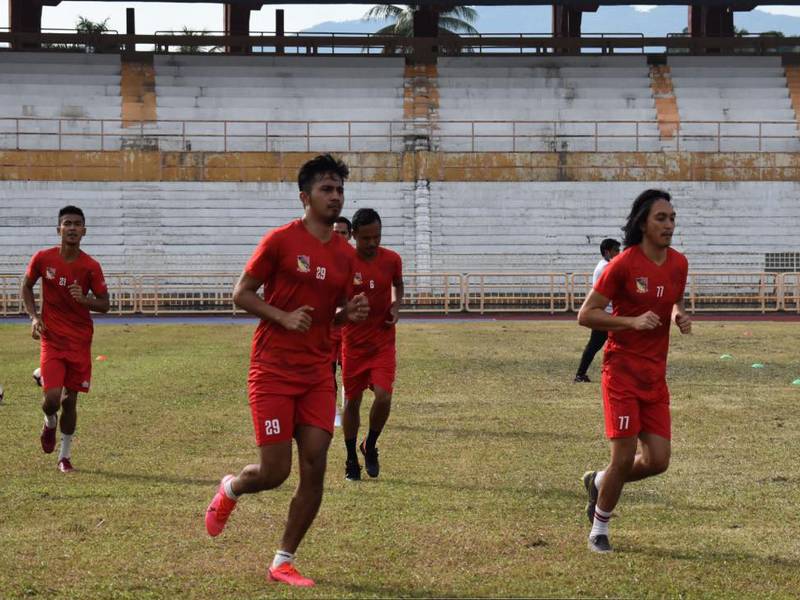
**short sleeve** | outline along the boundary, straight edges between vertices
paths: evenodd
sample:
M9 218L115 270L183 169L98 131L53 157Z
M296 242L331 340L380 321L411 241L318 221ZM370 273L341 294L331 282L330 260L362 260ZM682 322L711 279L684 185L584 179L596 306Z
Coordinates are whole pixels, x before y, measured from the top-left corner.
M90 288L92 292L96 297L108 295L108 289L102 269L101 265L95 261L90 271Z
M616 260L610 262L603 271L595 284L594 283L593 289L606 298L612 301L618 296L624 285L624 261L620 260Z
M680 302L684 297L685 293L685 289L688 277L688 261L685 256L681 255L680 267L679 274L679 286L678 284L679 293L677 302Z
M280 257L280 239L273 230L263 237L245 266L245 270L246 274L262 282L267 282L278 269Z
M37 251L33 256L25 272L25 276L29 281L34 282L38 280L41 276L41 267L40 262L41 251Z

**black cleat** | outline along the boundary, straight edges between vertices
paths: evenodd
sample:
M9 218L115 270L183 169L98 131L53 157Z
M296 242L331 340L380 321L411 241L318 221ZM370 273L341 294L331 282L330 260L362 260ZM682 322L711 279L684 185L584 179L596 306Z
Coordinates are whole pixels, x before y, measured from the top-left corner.
M588 502L586 506L586 513L589 520L593 525L595 509L599 493L595 483L597 471L586 471L582 477L582 481L588 495Z
M345 476L346 480L351 481L361 481L361 467L357 459L355 460L346 460L345 469Z
M590 378L586 375L577 374L572 382L577 383L591 383L591 382Z
M607 535L598 535L596 536L589 536L587 545L589 550L596 553L611 553L613 550L609 542Z
M380 469L377 447L371 450L367 449L365 444L366 440L363 440L359 446L359 448L365 460L365 468L368 475L372 478L378 477Z

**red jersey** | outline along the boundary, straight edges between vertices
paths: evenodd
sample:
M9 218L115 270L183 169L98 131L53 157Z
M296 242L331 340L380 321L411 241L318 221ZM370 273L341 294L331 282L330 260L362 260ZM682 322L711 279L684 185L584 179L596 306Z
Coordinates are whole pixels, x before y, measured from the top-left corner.
M289 331L278 324L262 320L256 330L252 343L251 361L261 363L272 376L293 383L310 383L330 374L330 363L332 350L331 335L332 322L337 308L347 297L348 284L351 279L354 250L340 235L333 235L326 244L311 235L299 219L273 230L264 236L245 267L245 273L264 282L264 298L267 303L283 311L291 312L305 305L313 307L311 328L306 332Z
M622 331L610 331L605 352L604 363L628 371L643 383L651 383L661 380L665 377L673 306L683 299L688 272L688 260L680 253L668 247L665 262L659 266L649 259L638 245L627 249L611 261L594 286L596 291L612 301L614 316L638 316L650 310L659 316L662 324L656 329L644 331L630 329Z
M41 337L44 345L56 350L72 351L77 350L86 351L91 344L93 333L93 324L88 307L77 302L69 293L69 286L76 282L80 285L85 296L91 291L95 296L105 295L108 291L100 264L85 252L80 251L78 257L72 262L65 261L61 255L59 246L36 252L32 258L26 272L29 281L34 282L41 278L42 284L42 316L45 327Z
M402 260L398 254L386 248L379 247L376 256L370 260L365 260L356 251L353 266L352 290L354 295L364 292L369 302L369 315L364 321L357 323L347 323L343 333L343 354L350 358L360 357L373 354L379 350L395 345L395 325L385 325L391 316L390 311L392 300L392 283L402 281Z

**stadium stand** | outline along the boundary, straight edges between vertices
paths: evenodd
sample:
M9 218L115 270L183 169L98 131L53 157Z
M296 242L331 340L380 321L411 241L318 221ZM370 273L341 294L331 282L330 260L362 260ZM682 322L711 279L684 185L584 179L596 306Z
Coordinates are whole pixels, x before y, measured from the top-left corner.
M445 151L651 151L661 149L654 100L650 87L649 70L645 56L552 57L456 57L440 59L438 68L440 137L436 147ZM478 138L472 146L472 121L484 121L474 125ZM573 121L601 121L598 131L592 123L577 123ZM595 146L595 136L599 136L599 147Z
M159 135L175 135L160 142L161 150L230 151L398 151L403 149L402 129L389 148L390 122L401 123L403 119L404 63L402 58L368 57L304 57L156 56L155 65L159 120L197 120L183 136L178 124L161 123ZM307 121L328 121L312 125L313 143L306 145ZM227 148L223 147L222 133L227 133ZM268 130L263 121L271 122Z
M94 150L100 148L101 123L97 119L119 120L121 112L120 78L121 74L120 57L116 55L47 52L43 53L3 53L0 64L0 148ZM105 131L105 149L119 149L121 137L113 135L114 129L119 130L121 125L118 121Z

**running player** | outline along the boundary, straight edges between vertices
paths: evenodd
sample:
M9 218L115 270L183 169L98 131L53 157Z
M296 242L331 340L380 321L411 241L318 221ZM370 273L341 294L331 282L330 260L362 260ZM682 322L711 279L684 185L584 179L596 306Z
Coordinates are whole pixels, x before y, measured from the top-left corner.
M579 313L578 322L589 329L609 331L609 337L604 359L601 383L604 407L606 436L610 439L611 459L605 470L585 472L583 479L589 498L586 513L593 525L588 540L589 549L596 552L612 552L608 537L609 520L625 484L665 472L668 467L671 450L670 396L666 381L666 363L669 345L670 321L674 321L682 334L691 333L691 320L685 311L683 299L689 264L684 256L670 247L675 226L675 213L669 193L659 190L645 190L634 202L623 231L626 250L612 261L588 295ZM613 303L612 315L604 311L609 302Z
M106 313L110 307L108 292L100 264L80 249L80 243L86 232L84 212L78 207L67 206L59 210L57 232L61 239L61 245L37 252L32 258L23 279L21 294L25 309L32 322L32 338L41 341L39 374L44 393L42 408L45 416L40 439L42 450L48 454L54 452L60 410L61 445L58 460L58 470L66 474L74 470L71 461L71 446L77 423L77 397L79 392L89 393L92 369L91 350L93 327L90 311ZM42 314L37 311L33 287L41 277L42 283Z
M269 579L297 586L314 586L313 580L301 576L294 566L295 552L317 513L322 500L327 454L334 427L335 393L330 364L331 349L330 330L333 322L356 321L365 319L369 310L366 297L361 293L346 301L352 278L353 250L341 236L333 234L332 225L342 209L344 182L348 175L348 167L328 154L311 159L301 167L297 180L305 216L264 235L235 286L234 301L238 306L261 319L254 335L248 381L249 399L260 457L259 463L246 466L238 476L225 475L205 515L207 532L214 537L221 533L240 496L276 488L289 477L292 460L292 439L296 439L299 458L299 483L290 505L282 540L267 573ZM256 292L264 285L263 300Z
M334 388L338 396L338 387L336 381L337 366L342 364L342 359L341 353L342 345L342 326L334 325L331 329L331 338L333 350L331 357L331 364L334 377ZM343 237L349 243L352 237L352 223L345 217L340 216L335 221L333 227L333 232ZM341 424L341 415L337 404L335 423L338 428Z
M576 383L590 383L591 381L587 374L587 372L597 352L604 347L607 338L607 331L602 331L592 330L589 340L582 354L581 360L576 374L573 381ZM592 286L596 284L600 276L612 259L620 253L620 244L616 239L606 238L600 243L600 252L602 257L595 267L592 277ZM610 304L605 309L607 313L612 313L612 308Z
M348 480L359 480L361 469L356 451L356 443L360 421L360 407L364 391L368 388L374 391L374 400L370 412L368 433L359 446L365 460L365 468L370 477L378 477L380 468L376 443L389 417L396 369L395 326L399 317L399 308L404 292L401 257L396 253L380 246L382 227L380 216L374 209L362 208L353 215L353 232L356 243L356 257L354 266L353 291L365 293L369 300L370 314L365 321L349 324L344 328L343 345L343 382L346 400L342 423L347 453L345 475Z

